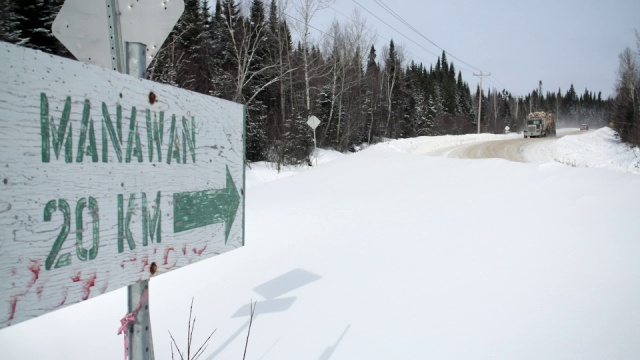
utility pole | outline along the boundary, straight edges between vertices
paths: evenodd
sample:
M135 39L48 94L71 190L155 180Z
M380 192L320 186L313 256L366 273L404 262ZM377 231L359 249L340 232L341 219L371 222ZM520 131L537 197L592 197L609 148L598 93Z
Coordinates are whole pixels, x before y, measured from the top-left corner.
M545 109L542 109L542 81L540 80L539 79L538 97L537 111L541 111Z
M489 73L483 73L482 71L478 74L475 73L472 75L480 77L480 89L478 103L478 112L477 129L477 133L480 134L480 127L481 111L482 91L482 87L483 77L486 76L491 76L491 74Z

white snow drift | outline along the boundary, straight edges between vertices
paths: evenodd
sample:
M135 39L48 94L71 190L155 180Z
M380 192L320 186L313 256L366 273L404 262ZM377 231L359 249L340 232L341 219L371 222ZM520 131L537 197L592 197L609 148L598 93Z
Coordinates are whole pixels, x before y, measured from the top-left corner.
M156 359L171 359L169 330L185 350L188 311L193 297L196 318L195 345L199 346L212 329L217 329L202 359L242 359L248 324L248 302L258 301L246 358L250 359L640 359L640 253L638 152L618 143L610 129L602 129L559 139L544 151L553 158L528 164L497 159L471 160L423 156L424 149L519 135L473 135L397 140L377 145L351 155L320 151L317 167L287 169L279 174L265 164L253 164L247 175L245 247L157 277L151 280L151 307ZM123 340L115 334L126 308L126 293L123 289L0 331L2 359L117 359L123 356Z

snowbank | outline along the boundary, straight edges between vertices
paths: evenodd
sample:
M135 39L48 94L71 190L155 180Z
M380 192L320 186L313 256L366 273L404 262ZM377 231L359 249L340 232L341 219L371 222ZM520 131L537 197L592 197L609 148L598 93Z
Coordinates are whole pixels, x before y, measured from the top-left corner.
M426 136L414 138L393 140L375 145L397 150L402 152L418 154L425 154L432 153L436 151L463 145L487 141L512 139L515 138L522 138L522 134L510 133L505 135L485 134L452 135L436 136Z
M423 156L423 151L460 144L522 135L474 135L397 140L380 144L351 155L319 150L316 167L288 167L279 173L269 164L253 164L247 175L245 247L152 278L150 289L150 304L156 359L171 359L169 330L184 351L186 347L187 319L192 298L198 322L193 346L200 346L213 329L217 329L202 359L241 359L249 324L249 301L258 301L247 353L247 359L318 359L327 360L376 359L640 359L640 264L640 245L637 225L640 177L619 171L630 154L604 129L560 139L552 150L577 163L589 158L588 168L573 168L553 161L521 163L497 159L468 160ZM126 289L120 289L0 331L1 359L78 359L107 360L123 358L123 338L115 334L126 311Z
M575 167L602 168L631 173L640 174L640 148L636 147L632 148L628 145L621 142L615 131L606 127L577 136L566 136L559 139L554 143L551 149L553 153L553 159L558 162Z

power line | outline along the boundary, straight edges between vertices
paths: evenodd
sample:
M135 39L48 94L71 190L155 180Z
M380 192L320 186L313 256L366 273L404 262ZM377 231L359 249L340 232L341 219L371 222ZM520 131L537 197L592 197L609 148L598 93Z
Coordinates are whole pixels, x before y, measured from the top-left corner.
M381 0L372 0L384 10L417 34L452 58L467 66L484 73L484 70L465 61L443 48L427 37L418 30L398 14L390 7ZM382 20L377 16L357 2L356 0L353 0L356 4L374 16L395 31L407 38L408 37ZM506 87L496 76L491 75L486 79L497 87L496 82L501 85L504 90ZM472 73L473 71L460 66L459 69ZM414 44L416 42L410 39ZM434 54L430 50L429 53ZM424 49L421 45L420 47Z
M321 33L326 36L330 36L325 32L315 27L309 23L307 26ZM286 16L298 22L303 23L304 23L304 21L297 18L286 13L282 13Z
M326 32L310 24L308 24L309 27L317 31L321 34L328 37L333 37L334 35ZM286 13L284 13L285 16L300 23L304 23L302 22L304 21L291 15ZM341 15L348 19L349 17L336 9L332 7L331 6L332 9ZM388 41L391 39L387 39L383 37L382 38ZM432 53L433 55L437 57L437 55ZM416 43L416 45L420 46L420 45ZM411 54L410 50L408 52ZM408 40L412 41L411 39Z
M374 2L384 9L383 10L390 14L402 23L421 37L436 47L444 52L452 58L457 60L461 63L467 66L475 69L479 71L484 71L480 68L472 65L451 53L447 51L443 48L427 37L414 27L381 0L374 0ZM465 71L472 72L471 70L465 69Z
M388 6L380 0L372 0L399 21L433 45L444 52L452 58L462 63L483 73L483 70L468 63L447 51L425 36ZM397 29L355 0L353 0L354 3L394 31L402 36L406 39L435 57L439 59L439 55L431 51L409 37ZM497 78L489 73L488 74L486 79L496 87L494 81L500 84L504 90L507 87ZM314 26L309 24L309 27L317 31L325 36L333 36ZM331 6L330 8L347 19L350 17ZM286 13L284 15L298 22L302 22L304 21ZM459 69L467 72L473 73L473 71L460 66ZM386 40L391 41L383 37L380 37Z
M437 57L439 56L413 40L401 32L396 29L366 8L355 0L353 0L356 4L373 16L386 25L416 45L429 53Z
M332 6L329 7L334 10L337 13L349 20L351 20L349 16L346 15ZM419 60L421 59L421 56L415 54L411 51L407 49L402 49L405 51L410 55L411 55ZM380 35L376 33L376 37L380 38L384 40L388 43L392 40L386 37ZM423 48L425 50L433 55L437 57L437 55L433 53L428 50ZM423 59L423 63L427 63L427 60ZM378 17L373 14L369 13L372 15L376 17L376 19ZM385 22L380 19L378 18L380 21ZM413 40L409 39L411 41L415 43ZM416 45L420 46L420 45L416 43ZM391 26L387 24L387 25L391 27Z

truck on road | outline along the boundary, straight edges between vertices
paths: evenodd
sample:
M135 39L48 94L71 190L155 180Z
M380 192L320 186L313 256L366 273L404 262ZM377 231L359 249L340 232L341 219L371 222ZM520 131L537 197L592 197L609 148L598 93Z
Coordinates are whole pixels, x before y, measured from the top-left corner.
M524 138L553 136L556 137L556 119L555 114L546 112L533 112L528 115L526 121L526 125L524 131Z

